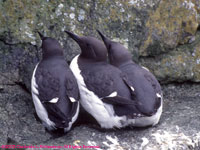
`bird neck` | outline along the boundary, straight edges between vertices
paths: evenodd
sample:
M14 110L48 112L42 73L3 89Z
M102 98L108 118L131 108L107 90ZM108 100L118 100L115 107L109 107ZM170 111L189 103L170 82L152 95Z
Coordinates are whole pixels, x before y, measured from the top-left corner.
M46 56L48 55L43 55L43 59L45 60L50 59L64 59L64 56L62 55L57 54L59 55L57 55L53 54L55 55L50 55Z
M133 64L133 62L134 61L130 60L128 61L127 61L123 63L122 63L117 67L122 68L128 65Z
M81 55L80 54L79 59L80 59L85 62L91 62L89 63L94 62L106 62L108 60L106 59L102 58L104 59L100 58L99 59L97 58L85 58L85 56Z

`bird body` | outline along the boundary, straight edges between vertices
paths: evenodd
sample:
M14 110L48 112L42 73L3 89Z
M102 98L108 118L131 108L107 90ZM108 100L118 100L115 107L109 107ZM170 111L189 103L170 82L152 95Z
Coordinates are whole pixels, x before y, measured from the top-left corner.
M89 113L95 118L102 128L113 128L115 127L120 128L131 125L132 126L146 126L154 124L156 121L155 117L150 118L145 118L146 116L139 111L138 107L141 103L134 98L134 89L129 83L127 76L119 69L107 63L107 52L106 48L103 43L96 39L92 37L80 37L68 31L67 32L70 37L76 41L79 45L81 49L81 54L76 56L71 62L70 67L74 74L77 80L80 92L81 99L80 101L85 110Z
M159 120L162 113L163 98L162 93L161 87L159 83L153 74L146 68L139 65L132 61L132 58L130 53L124 46L119 43L110 40L106 37L99 31L98 32L104 42L104 43L107 48L109 60L110 60L110 64L117 67L124 73L125 73L128 79L130 85L134 88L135 98L136 99L142 104L138 106L138 109L144 114L145 114L151 118L155 116L156 120L154 124L153 125L157 124Z
M37 115L42 121L45 127L50 130L64 129L64 132L69 131L72 125L78 117L79 109L79 92L77 83L75 78L69 67L66 62L63 55L63 51L58 42L58 41L52 38L42 36L42 41L43 57L41 61L37 64L33 72L31 84L32 92L32 96Z

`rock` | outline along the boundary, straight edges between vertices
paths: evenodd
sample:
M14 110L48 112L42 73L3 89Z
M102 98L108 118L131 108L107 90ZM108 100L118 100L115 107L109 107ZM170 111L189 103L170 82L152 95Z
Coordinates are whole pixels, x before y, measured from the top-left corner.
M145 66L151 70L157 77L161 82L167 83L175 81L178 82L191 81L195 82L199 82L200 80L200 32L198 32L196 36L196 41L191 44L185 45L181 45L174 50L175 51L171 51L168 53L160 55L156 58L155 59L150 57L146 58L141 58L140 60L141 64Z
M16 145L36 144L40 141L44 141L48 140L51 136L47 133L40 122L36 121L34 114L35 112L31 97L32 96L25 91L19 86L12 84L14 85L5 85L3 86L4 90L0 93L0 112L1 110L0 121L1 127L0 131L1 135L0 142L0 146L5 145L9 143L9 145L15 144Z
M200 105L199 107L200 93L199 94L200 84L170 84L168 85L162 85L164 94L164 109L159 124L154 127L144 128L130 128L110 130L100 130L96 124L80 124L72 128L70 132L62 136L54 136L45 131L43 126L34 118L34 110L30 95L17 86L4 86L4 92L0 92L0 109L1 113L0 118L0 123L1 127L0 131L1 135L0 140L0 145L38 146L43 150L50 149L46 146L60 146L60 149L66 149L68 145L75 146L98 146L102 149L118 149L122 150L131 149L135 150L142 149L147 150L151 149L158 150L161 148L166 149L195 149L199 148L198 142L200 142L200 124L199 119L200 115L199 113ZM26 149L31 150L31 147Z
M154 56L164 52L168 52L170 48L171 49L176 48L178 44L183 44L188 42L195 34L199 25L200 21L199 15L200 9L200 1L190 0L179 0L173 1L167 0L163 1L161 0L157 8L152 12L151 12L147 22L146 21L146 26L148 29L148 34L143 44L140 48L140 54L143 56Z
M13 84L20 83L26 85L26 87L30 92L30 84L32 73L35 65L39 60L39 56L42 54L38 54L38 50L33 46L29 44L17 45L9 45L3 42L0 42L1 48L2 48L0 52L0 85L3 84Z
M92 35L99 38L96 29L100 30L109 37L116 41L120 41L125 46L132 52L134 61L140 61L150 68L158 77L160 81L168 82L175 81L180 77L180 81L190 80L196 82L200 80L199 75L184 75L188 71L182 64L187 64L187 59L183 59L183 63L174 63L165 73L165 69L159 69L159 63L162 67L167 68L169 64L163 62L176 59L176 55L191 58L186 48L181 51L177 52L180 44L184 44L191 45L191 49L195 49L193 42L199 42L197 30L200 22L200 0L179 0L175 1L167 0L159 0L141 1L137 0L121 1L106 0L94 1L84 0L86 1L53 1L49 0L45 1L40 0L36 0L24 2L23 0L14 1L10 0L0 1L0 50L0 65L3 70L9 69L9 73L3 74L9 78L13 78L9 80L20 82L26 85L30 91L30 79L34 66L41 57L41 48L40 50L41 41L37 33L38 30L45 35L53 37L59 40L64 49L66 61L70 62L74 56L80 53L78 45L67 36L64 30L69 30L80 35ZM190 64L195 68L199 65L193 60ZM154 61L155 67L150 66L149 60ZM174 67L178 67L177 73L174 73ZM192 74L198 69L194 69ZM167 57L173 57L169 60ZM30 67L26 67L28 63Z
M0 120L0 127L1 125L0 134L1 134L0 139L0 145L5 145L7 142L8 128L7 122L8 118L8 116L7 112L4 108L0 107L0 113L1 111Z

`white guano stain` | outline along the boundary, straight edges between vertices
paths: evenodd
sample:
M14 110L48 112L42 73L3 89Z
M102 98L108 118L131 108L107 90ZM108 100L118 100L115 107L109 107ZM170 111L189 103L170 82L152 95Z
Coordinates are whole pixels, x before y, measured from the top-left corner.
M200 58L195 61L197 62L195 63L200 64Z
M82 8L79 13L78 20L81 21L85 19L85 12Z
M55 12L57 16L58 16L62 15L62 11L61 11L64 6L62 3L60 4L59 4L57 9L56 12Z
M72 19L76 18L75 17L75 14L74 13L70 13L69 17Z
M104 141L103 144L108 147L107 150L124 150L122 146L121 146L117 137L115 136L114 138L110 136L107 135L106 138L108 141Z
M36 38L32 32L31 28L26 24L24 24L21 28L20 26L20 31L21 31L25 34L21 36L23 37L22 38L26 39L27 41L27 37L28 39L31 43L32 45L36 45L36 40L35 42Z
M191 136L188 136L181 132L179 127L177 126L175 126L176 130L176 132L163 130L158 130L152 134L151 135L149 138L149 139L145 137L142 138L143 143L142 141L140 148L138 148L142 150L144 149L151 150L155 149L166 150L184 149L188 149L188 147L194 148L198 146L199 145L200 137L200 132L197 133Z

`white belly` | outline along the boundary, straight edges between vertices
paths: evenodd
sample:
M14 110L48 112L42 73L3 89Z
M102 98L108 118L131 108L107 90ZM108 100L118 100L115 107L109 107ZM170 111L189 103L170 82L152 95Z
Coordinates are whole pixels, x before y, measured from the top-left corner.
M119 128L127 126L139 126L143 127L146 126L153 125L157 124L160 118L160 116L162 112L162 103L156 114L150 117L146 117L133 119L127 119L127 117L125 116L116 116L112 105L104 103L101 100L95 93L87 89L86 85L82 76L81 77L81 72L78 65L78 59L79 55L77 55L72 61L70 65L70 67L75 77L76 77L80 93L81 99L80 101L85 110L93 116L103 128L111 128L115 127Z
M95 95L96 94L89 90L88 90L86 86L83 78L80 73L81 72L78 66L77 62L79 55L77 55L72 61L70 65L70 67L77 80L78 85L80 93L81 99L80 101L85 110L93 116L103 128L111 128L115 127L120 128L122 127L121 121L125 119L125 117L119 117L115 115L114 114L113 106L108 104L103 103L99 97Z
M162 109L163 105L162 103L163 103L161 99L161 105L155 114L149 117L144 117L133 119L128 119L126 123L126 126L131 125L129 126L140 127L153 126L157 124L158 124L158 123L160 119L160 117L162 113Z
M45 108L41 102L38 97L39 93L38 88L37 90L38 86L36 82L35 75L35 74L39 63L38 63L35 68L33 72L31 83L31 85L32 97L36 112L38 116L41 120L42 121L44 126L48 128L50 130L55 129L55 123L51 121L48 117L48 114Z

